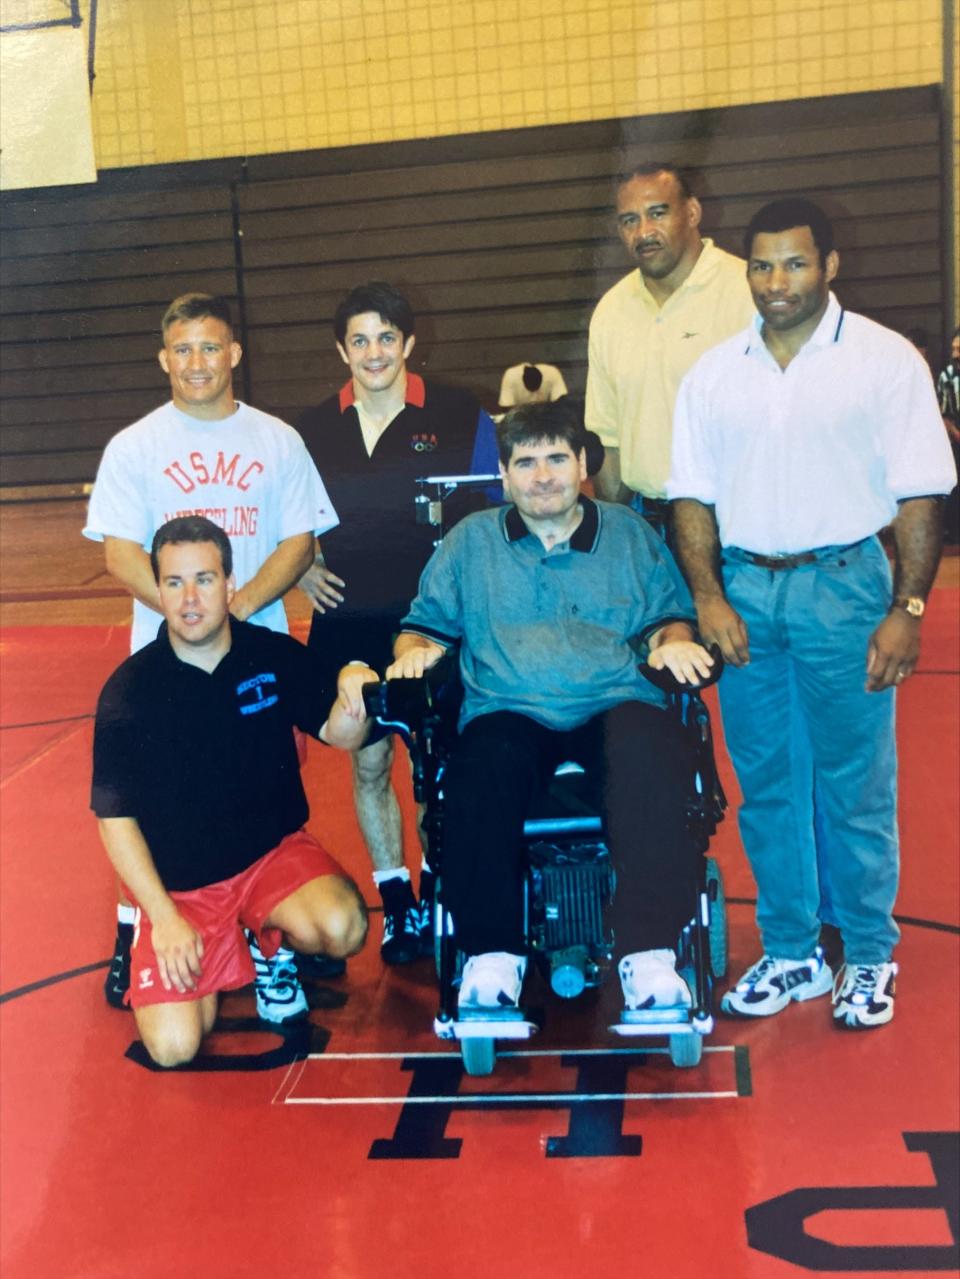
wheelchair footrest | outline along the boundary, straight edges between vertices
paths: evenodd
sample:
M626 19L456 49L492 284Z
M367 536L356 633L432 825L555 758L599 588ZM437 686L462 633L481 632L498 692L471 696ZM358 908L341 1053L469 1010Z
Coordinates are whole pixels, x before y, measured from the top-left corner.
M621 1021L608 1027L610 1032L622 1036L645 1036L689 1034L707 1035L714 1029L714 1020L712 1016L697 1018L691 1017L691 1010L687 1008L666 1009L654 1010L624 1010Z
M502 1016L492 1013L485 1015L472 1015L457 1020L443 1021L439 1018L434 1019L434 1031L439 1038L447 1040L457 1040L471 1038L521 1040L530 1038L539 1031L539 1024L526 1019L522 1013L512 1012L512 1015Z

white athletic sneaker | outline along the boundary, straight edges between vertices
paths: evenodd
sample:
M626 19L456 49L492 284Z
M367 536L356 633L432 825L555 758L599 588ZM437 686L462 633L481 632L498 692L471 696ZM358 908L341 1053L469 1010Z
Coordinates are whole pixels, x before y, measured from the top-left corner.
M855 1029L870 1028L887 1023L893 1018L896 981L898 966L894 961L871 965L845 965L837 974L832 993L834 1025Z
M626 1010L632 1010L668 1007L692 1007L692 996L688 986L676 971L676 953L669 949L659 949L629 954L620 959L619 972Z
M460 1009L486 1009L497 1010L517 1007L527 964L527 957L504 952L489 952L468 958L463 969L458 1004Z
M247 936L251 957L254 963L255 975L254 983L257 1014L259 1018L274 1024L282 1024L305 1016L309 1011L308 1001L299 980L293 952L282 947L270 961L264 957L253 933L248 931Z
M803 960L777 958L766 954L745 973L737 984L726 992L721 1002L722 1011L730 1015L746 1017L761 1017L775 1014L786 1008L792 1000L801 1002L827 994L832 989L832 973L826 962L822 948L817 947L813 955Z

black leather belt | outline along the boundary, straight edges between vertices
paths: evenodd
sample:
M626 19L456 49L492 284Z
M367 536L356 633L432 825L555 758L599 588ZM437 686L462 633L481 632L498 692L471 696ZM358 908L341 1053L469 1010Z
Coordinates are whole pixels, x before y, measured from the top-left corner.
M779 556L768 556L747 551L741 549L740 553L752 564L772 570L780 570L791 569L815 562L819 558L815 552L808 552Z
M724 548L732 557L744 560L748 563L774 571L792 569L820 561L833 559L868 543L871 538L864 538L856 542L843 545L827 545L810 551L779 555L766 555L750 551L738 546L731 546Z

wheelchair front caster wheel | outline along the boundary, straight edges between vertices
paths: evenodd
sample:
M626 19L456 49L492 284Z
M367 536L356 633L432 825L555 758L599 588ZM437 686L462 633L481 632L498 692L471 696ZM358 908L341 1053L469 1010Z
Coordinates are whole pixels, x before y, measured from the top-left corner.
M474 1076L485 1076L493 1073L496 1057L495 1039L490 1038L469 1037L460 1039L460 1046L464 1070L467 1075Z
M672 1064L678 1068L687 1068L697 1066L701 1060L703 1045L703 1036L697 1033L688 1033L669 1036L669 1051Z

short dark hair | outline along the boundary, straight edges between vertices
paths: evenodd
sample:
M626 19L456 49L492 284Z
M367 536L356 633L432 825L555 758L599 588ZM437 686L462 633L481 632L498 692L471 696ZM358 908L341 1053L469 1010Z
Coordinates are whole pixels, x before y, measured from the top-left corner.
M342 300L335 311L333 327L337 342L342 345L345 341L348 321L355 316L372 312L377 314L400 331L405 340L415 333L415 317L409 301L394 285L380 281L372 281L355 288Z
M618 175L616 185L618 189L636 177L645 177L652 176L660 172L665 172L674 177L683 198L690 199L693 195L693 171L672 161L662 161L653 160L638 162Z
M522 381L525 389L530 392L534 392L539 391L543 383L543 375L539 368L535 365L525 365L522 371Z
M194 515L176 517L166 522L158 528L154 536L150 554L151 564L155 580L159 583L159 551L165 545L188 543L213 543L219 550L225 578L229 578L233 571L232 547L228 536L220 527L205 517Z
M230 305L224 297L200 292L191 292L179 296L172 301L163 315L161 328L164 335L173 323L211 317L221 321L233 332L233 326Z
M498 454L503 466L507 467L512 456L515 446L550 441L561 441L568 444L574 454L578 455L586 446L586 435L582 416L569 396L555 401L522 405L508 412L496 427Z
M820 256L821 264L825 263L826 256L834 250L834 235L831 221L820 206L805 197L788 197L769 202L756 212L751 219L744 236L745 257L751 258L754 238L758 233L773 233L800 227L808 227Z

